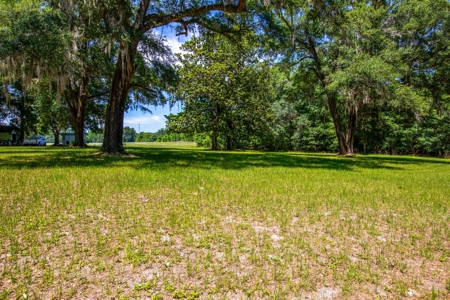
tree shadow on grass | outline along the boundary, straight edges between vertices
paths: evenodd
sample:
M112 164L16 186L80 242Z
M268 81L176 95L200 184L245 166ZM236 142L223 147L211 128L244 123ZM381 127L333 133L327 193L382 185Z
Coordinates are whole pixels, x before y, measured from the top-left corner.
M235 170L250 168L267 168L272 167L295 168L324 169L342 171L354 171L360 168L401 170L405 164L446 164L450 165L449 161L439 159L387 156L362 156L354 158L339 157L333 154L284 152L235 152L213 151L198 149L169 148L157 147L143 147L136 146L127 148L129 156L117 156L95 155L99 148L78 149L66 148L61 149L37 148L27 150L5 151L0 151L0 170L10 170L52 168L126 167L138 169L155 169L162 170L172 168L228 169Z
M332 154L304 154L285 152L230 152L197 150L191 151L183 151L159 148L155 151L147 152L140 149L133 149L144 161L139 168L144 168L154 166L159 168L170 167L190 167L206 169L241 169L254 167L261 168L275 167L294 168L323 169L350 171L356 168L387 169L399 169L397 166L387 165L383 162L371 159L349 158L339 157Z
M374 162L377 164L393 164L397 165L410 164L445 164L450 166L450 160L441 158L433 157L409 156L385 155L357 155L354 157L340 157L342 159L370 161ZM331 156L338 157L338 155L317 153L292 153L289 155L296 156L321 157L327 156L329 157Z

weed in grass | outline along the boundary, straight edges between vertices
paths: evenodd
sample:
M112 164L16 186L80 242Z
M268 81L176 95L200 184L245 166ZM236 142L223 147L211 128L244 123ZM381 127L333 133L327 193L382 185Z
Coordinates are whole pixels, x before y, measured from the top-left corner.
M68 297L69 299L73 298L76 294L77 292L76 288L73 287L69 289L68 293Z
M134 287L134 290L139 291L143 291L141 290L148 291L150 290L155 286L156 282L154 281L146 281L146 282L138 284L137 283Z
M408 286L406 282L400 279L395 279L397 280L393 280L393 284L394 290L397 294L403 297L406 297L408 294Z
M9 299L10 293L10 291L6 289L0 292L0 300L5 300Z
M172 293L172 297L175 299L186 299L187 297L186 293L184 292L186 291L180 290L176 290Z
M438 298L439 294L439 290L436 290L433 286L432 289L430 299L432 300L436 300Z
M446 282L445 286L448 294L449 292L450 294L450 278L449 276L446 280Z
M173 284L167 281L166 281L163 283L164 289L167 292L174 292L176 288L175 287Z
M129 262L130 263L135 267L142 264L147 262L148 261L148 257L146 256L145 252L142 247L143 246L137 246L133 244L129 244L125 247L124 251L124 255L125 261Z
M152 295L151 299L154 300L159 300L164 299L164 298L163 294L159 293L155 293L157 294Z

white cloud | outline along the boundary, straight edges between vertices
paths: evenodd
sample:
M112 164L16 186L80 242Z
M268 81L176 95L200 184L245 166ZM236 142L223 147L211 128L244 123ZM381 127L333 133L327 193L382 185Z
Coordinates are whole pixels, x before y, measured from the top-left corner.
M181 50L180 48L183 43L190 40L194 35L195 37L195 32L193 32L189 31L187 36L182 34L182 35L177 36L176 27L178 24L173 23L168 25L160 27L156 29L157 34L159 34L166 39L165 44L170 47L173 53L185 53L187 52Z
M175 34L171 34L167 36L166 37L166 44L171 48L173 53L187 53L187 52L180 49L182 45L184 42L189 41L192 37L192 35L188 35L187 37L183 35L184 36L176 36Z
M146 124L164 123L166 119L162 117L157 115L153 115L151 116L127 116L124 120L124 124L129 126L133 126L139 124L143 125Z
M167 39L166 43L171 49L173 53L185 53L185 51L182 51L180 48L183 43L179 41L176 37L171 37L173 38Z

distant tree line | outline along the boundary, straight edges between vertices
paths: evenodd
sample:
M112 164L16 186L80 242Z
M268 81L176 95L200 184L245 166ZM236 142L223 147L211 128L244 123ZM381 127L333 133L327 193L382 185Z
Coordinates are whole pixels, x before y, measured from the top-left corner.
M166 129L160 129L154 133L148 132L143 132L137 133L134 128L127 126L123 128L124 130L123 142L173 142L184 141L193 142L195 137L181 133L168 133Z

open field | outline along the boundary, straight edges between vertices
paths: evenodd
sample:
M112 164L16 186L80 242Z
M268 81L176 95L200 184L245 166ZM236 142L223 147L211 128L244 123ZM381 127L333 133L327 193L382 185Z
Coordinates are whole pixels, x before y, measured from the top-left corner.
M107 157L95 154L99 148L78 149L45 147L0 147L0 299L147 299L402 299L450 299L450 160L408 157L369 156L343 158L325 154L239 152L213 152L191 147L168 144L157 147L130 144L126 150L132 155L125 157Z

